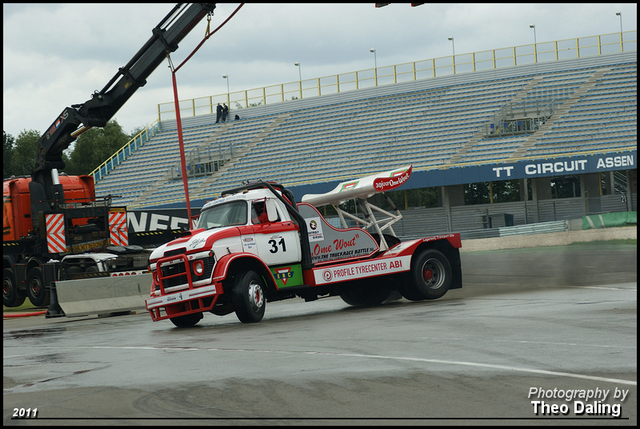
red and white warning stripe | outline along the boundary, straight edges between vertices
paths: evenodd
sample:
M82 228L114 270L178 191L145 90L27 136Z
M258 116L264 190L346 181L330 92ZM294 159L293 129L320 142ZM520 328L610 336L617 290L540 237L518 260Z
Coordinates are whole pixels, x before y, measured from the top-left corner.
M62 253L66 251L66 243L64 221L64 215L60 213L55 214L46 214L46 229L48 252L51 253Z
M128 240L127 221L126 212L109 212L109 224L111 244L124 246L128 245Z

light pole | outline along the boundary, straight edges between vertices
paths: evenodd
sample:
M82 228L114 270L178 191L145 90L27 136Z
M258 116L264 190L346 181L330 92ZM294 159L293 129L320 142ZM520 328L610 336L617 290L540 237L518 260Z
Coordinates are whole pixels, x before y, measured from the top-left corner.
M230 95L229 84L229 80L228 75L224 74L226 75L221 76L226 80L228 92L227 90L228 97L227 95L228 100L227 101L230 106Z
M370 52L374 54L374 78L375 86L377 86L377 56L376 51L373 47L372 49L371 47Z
M620 24L620 41L621 53L623 50L623 34L622 36L623 31L622 20L622 16L621 12L616 12L616 16L619 16Z
M533 29L534 37L534 62L537 63L537 42L536 35L535 24L530 24L529 27Z
M455 75L455 47L454 38L455 37L451 36L447 38L452 42L452 56L453 72Z
M302 84L301 71L301 67L299 62L295 62L294 65L294 66L298 67L299 75L299 82L300 98L302 98Z
M622 21L622 16L621 12L616 12L616 16L619 16L620 24L620 31L622 34L623 30Z

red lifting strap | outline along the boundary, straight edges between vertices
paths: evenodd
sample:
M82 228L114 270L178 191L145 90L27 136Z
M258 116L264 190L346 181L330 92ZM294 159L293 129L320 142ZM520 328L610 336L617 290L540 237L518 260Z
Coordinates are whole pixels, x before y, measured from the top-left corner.
M239 10L245 3L241 3L231 15L221 24L212 32L206 34L204 38L187 58L173 71L174 73L184 65L199 49L208 38L215 33L231 19Z
M189 228L191 228L191 214L189 194L188 189L188 182L186 170L186 163L184 149L184 144L180 113L179 100L177 88L177 83L175 75L178 70L194 55L208 38L216 32L232 18L245 3L241 3L229 17L212 32L206 34L204 38L193 51L178 67L174 68L172 66L172 79L174 94L174 99L176 116L177 128L179 143L181 162L182 175L186 201L187 211L189 222ZM170 64L172 63L168 54L167 54Z

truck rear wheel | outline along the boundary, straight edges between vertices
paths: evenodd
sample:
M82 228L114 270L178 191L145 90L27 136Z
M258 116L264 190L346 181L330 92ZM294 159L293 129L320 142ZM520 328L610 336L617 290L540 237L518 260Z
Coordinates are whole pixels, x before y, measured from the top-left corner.
M264 283L260 275L253 271L248 271L237 276L233 290L233 301L236 314L239 320L243 323L255 323L260 321L264 316L266 304Z
M196 325L203 317L203 313L192 313L187 315L170 318L171 322L177 327L181 328L186 327L190 327Z
M15 278L11 269L3 269L3 305L7 307L17 307L21 305L24 301L25 297L19 294L15 281Z
M442 297L448 291L452 281L452 271L451 266L448 260L440 251L433 249L427 249L416 256L416 260L412 262L412 269L409 278L409 284L405 284L400 291L403 296L410 300L436 299Z
M41 268L35 267L29 270L27 277L27 290L29 299L33 305L37 307L48 306L50 301L49 297L49 293L46 289L44 282Z

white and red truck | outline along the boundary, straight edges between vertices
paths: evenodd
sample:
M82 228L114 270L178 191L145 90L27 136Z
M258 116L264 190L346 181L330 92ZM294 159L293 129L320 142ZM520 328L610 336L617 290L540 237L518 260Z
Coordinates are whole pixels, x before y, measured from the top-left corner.
M152 281L150 296L146 301L146 308L154 322L168 318L178 327L194 326L208 312L218 315L224 315L234 312L242 323L258 322L264 317L266 302L298 297L311 301L322 297L339 296L348 304L356 306L380 305L396 290L405 298L413 301L440 298L450 289L461 288L460 235L455 233L401 242L396 236L391 225L402 218L399 210L394 214L374 206L366 200L373 195L398 188L410 177L412 166L401 168L341 183L327 194L305 195L297 205L291 191L274 182L259 181L223 192L221 197L207 203L201 210L196 228L181 237L155 249L149 258ZM332 226L316 208L332 204L338 212L342 227ZM339 204L350 199L356 200L363 216L359 217L341 210ZM376 220L374 210L388 217ZM348 218L359 227L346 227Z

